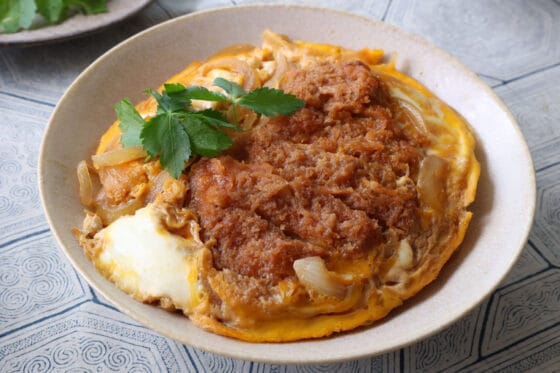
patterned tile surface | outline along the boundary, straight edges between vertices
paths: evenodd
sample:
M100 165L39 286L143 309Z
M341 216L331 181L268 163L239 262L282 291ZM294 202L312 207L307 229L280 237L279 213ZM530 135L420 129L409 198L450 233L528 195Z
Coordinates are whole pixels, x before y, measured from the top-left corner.
M0 93L5 93L54 105L69 85L85 68L106 51L127 38L149 27L168 19L168 15L158 3L154 3L131 19L108 30L83 38L76 39L57 44L30 48L20 48L0 49Z
M0 333L5 334L23 326L32 324L36 321L58 313L76 304L91 299L91 294L88 286L82 278L77 275L71 265L57 248L48 232L43 232L34 236L28 237L0 248L0 266L3 270L0 274Z
M496 88L498 94L508 106L516 118L529 144L536 170L539 170L560 162L560 153L558 149L560 145L560 126L558 122L560 115L560 83L560 65L548 69L536 72L526 78L517 80ZM560 61L560 57L556 59Z
M138 15L112 28L87 37L55 45L20 49L0 49L0 372L64 371L85 372L127 371L148 372L322 372L549 371L560 371L560 193L560 2L553 0L523 1L476 0L472 1L423 0L287 1L291 3L327 6L384 20L421 36L444 48L470 67L500 95L516 117L529 144L537 170L538 202L535 224L525 249L515 267L489 299L453 325L433 336L401 350L372 358L329 365L287 366L240 361L205 353L165 338L138 324L109 305L77 275L53 241L40 208L36 184L37 156L44 127L57 101L68 86L83 69L103 53L126 38L152 25L183 14L216 7L249 4L252 0L201 0L187 1L157 0Z
M409 0L393 2L386 17L387 22L392 23L423 37L448 51L476 72L495 79L507 81L556 64L560 61L560 44L556 35L560 35L560 9L554 1L534 1L514 0L510 1L492 0L478 0L464 1L460 0L440 1Z
M47 229L47 225L41 209L36 183L37 161L39 146L45 125L52 110L52 106L25 100L6 95L0 94L0 129L0 201L0 246L35 230ZM0 73L1 77L5 73Z
M37 372L70 370L74 371L97 372L114 371L118 372L187 371L194 371L195 367L191 362L184 348L173 341L162 337L148 329L130 323L128 318L117 312L93 303L84 303L49 319L33 324L14 335L0 341L0 372Z

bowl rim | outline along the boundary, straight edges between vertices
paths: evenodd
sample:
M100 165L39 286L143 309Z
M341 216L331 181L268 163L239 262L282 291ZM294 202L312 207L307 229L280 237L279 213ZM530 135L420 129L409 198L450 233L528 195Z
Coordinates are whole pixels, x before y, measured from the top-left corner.
M174 339L180 343L192 347L231 358L268 363L293 364L309 364L341 362L376 356L402 348L428 338L455 323L473 310L492 294L508 274L521 254L526 243L535 217L536 201L536 176L529 147L519 125L511 112L495 92L475 73L446 51L418 36L395 26L376 19L342 10L317 6L282 4L247 4L209 9L186 14L155 25L124 40L101 55L76 77L59 100L50 117L40 145L37 177L41 204L51 231L58 245L73 266L95 290L105 297L113 306L140 323L143 327L150 328L162 336ZM64 244L46 202L48 193L45 188L45 149L52 135L51 129L66 98L72 95L82 78L90 74L114 52L128 47L150 33L176 23L187 22L190 18L210 16L216 13L257 9L261 8L278 8L326 12L339 16L356 19L390 31L436 53L476 83L477 87L485 92L506 116L522 145L521 150L528 174L527 184L528 192L527 199L528 205L527 222L519 233L519 246L514 257L499 279L487 292L480 294L479 299L468 307L463 308L454 318L441 323L427 332L415 335L407 341L369 352L358 352L343 356L308 356L304 359L287 356L280 358L273 354L267 356L247 355L216 349L212 347L182 340L175 335L170 335L141 315L121 305L109 296L100 284L83 270ZM288 342L287 344L300 344L304 342Z

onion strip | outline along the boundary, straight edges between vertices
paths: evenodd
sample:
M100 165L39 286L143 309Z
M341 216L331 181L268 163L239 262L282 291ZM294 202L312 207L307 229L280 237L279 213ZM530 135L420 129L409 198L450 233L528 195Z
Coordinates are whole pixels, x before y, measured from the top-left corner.
M425 122L419 110L413 105L403 100L397 99L399 106L405 110L412 122L415 128L421 133L425 135L429 133Z
M265 87L278 88L279 86L280 80L288 68L286 57L281 53L275 50L274 55L274 59L276 63L276 67L274 72L270 79L265 83Z
M147 157L147 153L145 151L142 146L133 146L109 151L104 153L98 154L92 156L92 160L95 168L98 169L102 167L114 166L118 165L134 160Z
M248 91L254 89L257 83L255 73L253 69L247 62L234 58L224 58L216 60L212 60L207 63L203 65L202 72L205 76L209 71L216 69L224 69L235 72L239 74L243 77L243 88Z
M93 187L88 167L86 161L82 160L77 167L77 172L79 188L79 193L80 201L84 206L91 207L93 206Z
M418 177L418 190L420 199L423 204L437 211L441 211L447 197L446 194L446 181L448 173L448 163L443 159L433 155L430 155L421 162Z
M140 208L144 207L144 202L143 198L134 198L120 204L116 206L112 207L100 204L96 206L96 213L103 221L105 225L108 225L122 216L134 214Z
M347 293L348 288L344 284L337 280L336 275L332 272L328 271L322 258L315 256L311 257L307 257L295 260L293 264L293 267L299 280L306 288L314 290L324 295L331 296L341 299L344 298Z

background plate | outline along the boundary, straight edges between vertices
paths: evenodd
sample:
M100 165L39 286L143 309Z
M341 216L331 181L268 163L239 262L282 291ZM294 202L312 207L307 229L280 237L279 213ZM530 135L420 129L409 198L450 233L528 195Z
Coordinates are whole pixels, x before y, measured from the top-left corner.
M92 15L77 14L56 25L50 25L30 30L24 30L16 33L8 34L0 33L0 46L25 46L49 43L73 38L85 35L92 32L100 30L135 14L149 4L153 0L109 0L107 4L109 12Z

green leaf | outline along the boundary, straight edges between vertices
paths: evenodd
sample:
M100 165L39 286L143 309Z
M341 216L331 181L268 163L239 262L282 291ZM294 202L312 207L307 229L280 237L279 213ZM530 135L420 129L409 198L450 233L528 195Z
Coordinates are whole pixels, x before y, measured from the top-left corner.
M195 118L187 118L184 123L184 129L188 134L192 144L193 153L204 156L211 157L216 156L228 148L232 145L232 140L223 132L215 128L209 124Z
M187 93L186 87L181 84L164 84L164 88L163 95L168 97L172 100L176 101L175 104L177 104L178 109L176 110L184 109L188 108L191 104L191 100Z
M108 11L107 4L107 0L0 0L0 28L9 33L13 33L23 29L30 29L37 12L43 16L48 23L57 23L66 17L69 7L75 7L83 11L88 14L94 14Z
M201 119L210 123L218 127L224 127L233 129L241 132L241 128L229 122L227 118L220 112L212 109L208 109L206 110L194 112L188 115L194 115Z
M125 99L115 105L115 110L120 121L119 127L122 133L120 143L126 147L141 145L142 143L140 135L144 125L144 120L132 104L128 99Z
M65 0L69 6L74 5L79 7L84 10L85 14L95 14L109 11L108 10L107 5L107 0Z
M12 3L17 3L19 0L9 0L10 4L7 12L2 20L1 27L8 33L14 33L20 30L19 17L19 4L12 6Z
M189 136L175 114L161 114L147 121L141 132L142 141L144 148L150 156L155 157L159 154L161 166L169 171L172 177L178 178L185 167L185 162L190 158L191 150Z
M300 109L305 105L304 101L291 94L287 94L281 90L264 87L262 88L258 88L248 93L239 99L237 103L267 117L274 117L278 115L289 115Z
M210 101L222 102L226 102L230 101L229 98L218 92L211 91L204 87L200 86L193 86L186 88L186 90L189 98L192 99Z
M183 85L179 83L165 83L164 85L164 89L169 95L181 93L186 91L186 87Z
M37 11L50 23L56 23L60 21L64 16L66 12L67 7L64 0L35 0L37 7Z
M0 25L3 23L5 18L9 16L8 15L10 10L10 1L0 1Z
M191 100L218 101L229 101L229 98L218 92L211 91L204 87L200 86L192 86L188 88L181 84L164 84L164 90L163 95L167 94L171 98L175 100L179 101L185 106L189 106Z
M33 19L35 15L36 9L35 0L7 0L7 9L5 3L2 7L2 11L4 14L0 25L7 33L14 33L22 29L27 29L31 27Z
M246 94L246 93L241 86L234 82L226 80L226 79L219 77L214 80L213 85L217 86L223 89L234 99L236 99Z
M158 104L156 115L178 111L185 107L184 103L168 95L165 89L161 94L154 90L150 88L144 92L153 96L156 100Z
M36 13L37 8L34 0L20 0L20 10L19 23L21 27L28 30L31 26Z

